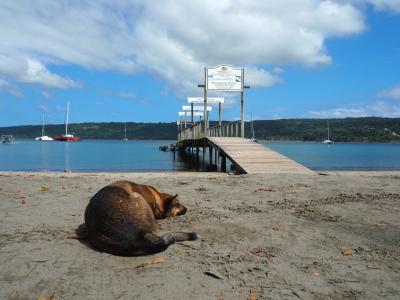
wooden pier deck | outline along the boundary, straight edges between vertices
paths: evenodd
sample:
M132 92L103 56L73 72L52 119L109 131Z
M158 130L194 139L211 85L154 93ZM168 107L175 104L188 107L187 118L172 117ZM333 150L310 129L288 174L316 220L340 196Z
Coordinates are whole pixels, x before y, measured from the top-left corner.
M249 174L260 173L289 173L314 174L313 171L294 161L285 156L278 153L262 145L250 140L237 137L206 137L209 143L223 153L244 172Z

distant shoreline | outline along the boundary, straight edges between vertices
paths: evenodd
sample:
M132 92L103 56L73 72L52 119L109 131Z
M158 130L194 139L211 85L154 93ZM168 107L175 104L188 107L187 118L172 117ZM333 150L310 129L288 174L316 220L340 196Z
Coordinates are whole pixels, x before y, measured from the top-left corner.
M400 144L400 140L398 141L384 141L380 142L376 141L334 141L335 144L397 144L395 145ZM320 143L323 141L315 141L293 140L288 140L284 139L280 140L276 139L268 140L262 139L258 139L259 142L266 142L271 143L278 142L278 143L282 142L282 143L286 142L291 143L291 142L296 143ZM85 138L80 141L80 142L85 141L122 141L122 139L90 138ZM178 140L174 139L129 139L128 142L131 141L168 141L175 142ZM18 140L29 141L35 140L33 138L29 138L14 136L14 140ZM37 141L40 142L42 141ZM53 141L56 142L58 141Z
M336 142L400 142L400 118L388 118L364 117L357 118L330 119L330 139ZM313 141L318 142L327 138L327 119L281 119L279 120L254 120L253 123L255 137L260 140L297 141ZM126 122L127 139L131 140L135 139L140 140L175 140L178 135L178 128L176 122L152 123L146 123ZM69 125L69 131L76 134L81 139L124 139L124 122L89 122L87 123L73 123ZM41 135L42 125L23 125L17 126L0 127L0 134L10 134L17 138L34 138ZM51 137L64 133L65 129L63 124L45 125L45 134ZM251 123L247 121L245 124L245 138L251 137ZM218 121L210 121L210 128L218 125Z

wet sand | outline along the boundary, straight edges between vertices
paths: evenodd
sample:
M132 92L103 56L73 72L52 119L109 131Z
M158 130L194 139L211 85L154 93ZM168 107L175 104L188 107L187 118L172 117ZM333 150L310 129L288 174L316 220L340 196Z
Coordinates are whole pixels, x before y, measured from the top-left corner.
M84 174L70 173L3 173L0 178L0 299L34 299L54 295L54 299L247 299L250 290L260 299L400 299L400 172L325 172L321 175L272 174L264 175L230 175L218 173L179 173ZM174 244L165 251L154 255L138 257L119 257L95 251L74 237L76 228L83 223L84 210L91 196L104 186L120 178L154 186L160 191L179 195L180 201L189 209L186 215L159 222L160 233L172 231L196 231L200 236L199 240ZM165 258L160 264L148 264L155 258Z

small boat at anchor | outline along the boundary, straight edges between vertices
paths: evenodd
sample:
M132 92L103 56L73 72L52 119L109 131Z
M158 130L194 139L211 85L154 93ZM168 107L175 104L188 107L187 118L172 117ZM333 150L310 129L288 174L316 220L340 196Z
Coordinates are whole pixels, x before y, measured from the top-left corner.
M2 135L1 138L2 143L5 144L12 144L14 141L14 139L12 135Z
M65 123L65 134L54 138L55 141L80 141L80 138L71 133L70 135L68 132L68 125L69 107L69 100L67 103L67 107Z
M44 114L43 112L42 125L42 135L40 137L36 137L35 140L38 141L53 141L54 139L48 136L44 135Z
M330 140L330 133L329 120L327 120L327 139L323 140L322 143L323 144L334 144L334 142Z
M123 140L125 142L127 142L128 141L126 127L126 121L125 123L125 134Z

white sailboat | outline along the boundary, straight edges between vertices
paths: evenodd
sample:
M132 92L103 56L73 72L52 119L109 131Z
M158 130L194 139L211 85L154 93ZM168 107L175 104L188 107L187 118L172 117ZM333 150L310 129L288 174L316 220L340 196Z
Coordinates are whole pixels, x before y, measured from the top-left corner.
M40 137L36 137L35 140L38 141L53 141L53 138L52 138L48 136L44 135L44 114L43 112L42 123L42 135Z
M257 139L255 137L253 122L252 115L251 116L251 128L252 138L251 136L250 141L252 141L258 143Z
M123 140L125 142L129 141L128 140L126 130L126 121L125 123L125 132L124 130L125 134Z
M322 141L323 144L333 144L334 142L330 140L330 133L329 120L327 120L327 139Z

